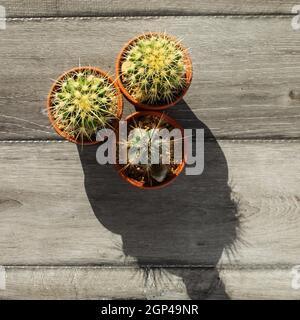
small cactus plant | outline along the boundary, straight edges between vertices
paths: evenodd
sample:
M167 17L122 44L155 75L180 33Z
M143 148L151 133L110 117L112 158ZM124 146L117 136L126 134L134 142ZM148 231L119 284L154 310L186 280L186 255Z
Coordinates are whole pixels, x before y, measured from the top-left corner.
M170 118L156 112L155 114L149 114L141 112L129 117L127 125L129 132L127 139L119 141L118 147L125 147L127 154L127 163L120 165L120 174L136 181L144 187L149 188L158 186L175 176L178 169L183 164L183 155L179 159L175 159L174 154L174 148L176 143L183 143L182 137L176 142L168 137L164 138L156 134L158 130L167 129L169 132L176 128L166 120ZM153 157L157 160L153 163ZM165 162L163 161L169 159Z
M136 38L123 52L120 70L120 75L122 84L133 98L137 101L144 104L157 105L168 104L175 101L189 85L186 74L191 65L188 57L187 50L182 47L179 41L165 34L151 33Z
M119 96L118 90L110 78L106 74L95 68L85 67L74 69L67 73L57 81L50 95L50 111L54 127L58 128L64 135L74 141L79 141L83 144L86 140L91 142L96 140L97 131L104 128L111 128L114 121L118 118L119 108L118 102Z

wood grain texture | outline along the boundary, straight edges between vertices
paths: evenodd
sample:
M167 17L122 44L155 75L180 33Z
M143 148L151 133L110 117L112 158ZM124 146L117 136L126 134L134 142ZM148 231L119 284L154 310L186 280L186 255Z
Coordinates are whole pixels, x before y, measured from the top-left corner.
M145 192L132 187L121 180L113 167L97 165L95 158L96 147L80 148L68 143L0 144L1 193L0 206L0 250L1 254L0 265L161 265L193 265L211 267L218 265L263 266L272 265L276 266L300 264L300 240L299 195L300 177L299 172L300 142L280 143L245 142L235 143L224 141L219 143L207 142L205 146L205 170L201 176L189 176L181 175L173 185L160 191Z
M184 284L181 278L174 276L174 268L168 271L164 269L158 269L144 270L136 268L70 267L36 267L24 268L6 267L6 291L0 291L0 298L29 299L110 299L185 299L189 298ZM198 270L198 283L201 275L201 289L208 291L212 287L211 278L212 270ZM195 270L185 269L184 272L193 274L194 280L196 280ZM214 284L214 289L217 289L218 284Z
M113 74L115 59L120 49L127 40L140 32L150 30L161 30L184 38L184 44L191 49L194 66L194 77L192 85L185 99L186 104L181 104L171 110L171 114L187 126L195 126L199 118L205 122L216 138L298 138L300 131L299 110L300 70L299 52L300 42L299 34L291 29L291 19L287 17L252 18L172 17L160 18L107 18L19 20L8 22L7 30L0 33L0 136L1 140L18 139L58 139L49 125L45 110L45 101L52 79L57 78L63 71L79 64L79 58L82 65L96 65ZM130 110L129 104L126 104L126 113Z
M210 140L205 143L205 170L201 176L182 176L171 186L158 192L142 192L122 182L112 166L100 167L95 162L96 147L82 149L65 142L0 143L0 170L1 182L0 205L0 265L6 265L6 290L0 290L0 298L35 299L169 298L213 299L300 299L300 291L292 289L292 267L300 264L300 171L300 144L299 135L300 80L299 33L291 29L291 16L275 16L289 14L294 3L279 1L187 1L179 3L174 1L138 3L129 8L122 1L11 1L0 3L6 6L8 17L38 17L34 19L8 19L6 31L0 31L0 140L59 140L50 127L45 111L45 99L52 80L63 71L80 63L99 66L113 74L115 57L126 40L143 31L164 31L184 38L184 44L190 47L194 64L194 81L184 101L169 112L187 128L204 128ZM87 16L91 18L37 18L42 17ZM126 103L125 114L134 110ZM226 139L251 139L234 142ZM223 15L218 17L209 17L204 15ZM154 17L176 15L181 17Z
M23 268L17 267L6 267L6 290L0 290L0 299L109 299L113 298L122 299L189 299L190 297L181 278L174 275L179 268L153 269L146 271L142 269L130 268L77 267L27 267ZM226 287L226 292L220 290L221 282L219 281L212 282L212 270L184 268L181 272L191 275L191 279L198 285L193 288L195 294L199 294L200 288L203 293L202 298L211 299L300 299L300 291L292 288L292 273L290 268L284 269L271 269L267 270L261 269L254 270L234 269L223 269L219 271L220 279Z
M119 0L110 1L106 0L45 0L41 1L37 0L2 0L0 4L6 6L9 17L26 17L49 16L129 16L138 15L143 16L152 15L192 15L215 14L290 14L292 8L295 4L295 1L272 0L263 0L265 1L253 0L240 1L236 0L222 0L210 1L196 0L198 1L188 0L183 1L175 0L168 0L160 1L156 0L146 1L134 1L126 2Z

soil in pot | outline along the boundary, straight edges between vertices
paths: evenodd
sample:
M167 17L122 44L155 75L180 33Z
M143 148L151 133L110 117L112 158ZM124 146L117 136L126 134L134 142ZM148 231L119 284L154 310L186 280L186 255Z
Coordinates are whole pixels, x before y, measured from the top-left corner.
M121 118L123 106L122 97L118 88L110 77L106 73L99 69L92 67L82 67L69 70L57 79L53 85L48 96L47 106L49 119L58 134L71 141L80 144L92 144L97 143L96 137L98 130L106 128L115 129L119 119Z

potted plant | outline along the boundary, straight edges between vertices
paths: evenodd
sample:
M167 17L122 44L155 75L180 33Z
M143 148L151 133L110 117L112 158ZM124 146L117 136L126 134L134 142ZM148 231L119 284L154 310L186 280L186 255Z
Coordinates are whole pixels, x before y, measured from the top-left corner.
M163 113L151 111L135 112L126 118L127 126L127 136L117 142L117 162L116 167L121 177L131 184L142 189L157 189L169 185L182 171L185 165L185 160L183 148L184 147L183 128L172 118ZM120 147L126 154L126 161L121 164L120 157ZM159 136L158 133L166 129L169 133L165 137ZM172 138L171 134L173 129L177 129L177 134L179 131L179 136ZM175 148L180 145L181 146L176 156ZM153 161L155 152L156 161Z
M105 128L111 128L115 129L122 115L123 109L123 101L121 93L118 87L108 75L108 74L97 68L93 67L78 67L70 70L61 75L52 86L48 96L47 103L48 116L52 125L58 134L70 141L79 144L93 144L97 143L96 136L98 130Z
M118 84L125 97L133 104L138 107L149 110L162 110L174 105L185 95L192 81L192 64L191 59L186 48L183 47L179 40L172 36L162 33L147 33L136 37L128 42L124 47L117 58L116 67L116 72Z

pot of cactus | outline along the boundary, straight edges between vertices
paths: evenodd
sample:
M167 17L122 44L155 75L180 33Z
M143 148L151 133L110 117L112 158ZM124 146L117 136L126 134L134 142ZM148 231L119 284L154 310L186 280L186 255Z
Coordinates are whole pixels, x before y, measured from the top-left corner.
M129 41L123 48L117 59L116 66L116 72L118 84L125 97L134 105L143 109L150 110L162 110L174 105L181 100L186 93L192 81L192 63L188 51L177 38L163 33L147 33L138 36Z
M177 178L184 168L185 164L184 147L184 129L172 118L163 113L152 111L142 111L130 115L125 119L127 127L127 132L126 137L120 138L117 143L117 160L116 168L121 177L130 184L141 189L156 189L164 187L170 184ZM121 154L126 155L121 162ZM178 131L174 135L174 129ZM161 136L162 132L167 133Z
M70 70L61 75L53 84L48 95L47 104L48 117L53 127L59 135L68 140L77 144L94 144L98 143L96 137L98 130L106 128L116 129L123 112L123 102L122 95L117 85L107 73L95 67L78 67Z

